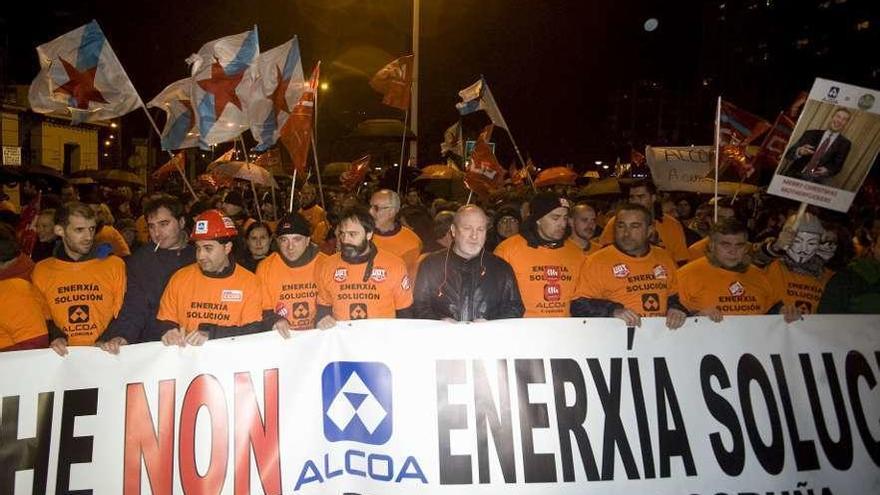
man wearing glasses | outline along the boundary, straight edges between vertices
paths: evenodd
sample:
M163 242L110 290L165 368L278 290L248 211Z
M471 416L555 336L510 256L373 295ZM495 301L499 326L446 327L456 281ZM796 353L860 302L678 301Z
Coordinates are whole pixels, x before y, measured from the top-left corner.
M422 241L412 230L405 226L401 225L397 218L401 205L399 195L393 191L385 189L374 192L370 200L370 214L375 222L375 229L372 241L380 250L389 252L398 256L404 260L410 278L414 278L418 267L418 262L422 249Z

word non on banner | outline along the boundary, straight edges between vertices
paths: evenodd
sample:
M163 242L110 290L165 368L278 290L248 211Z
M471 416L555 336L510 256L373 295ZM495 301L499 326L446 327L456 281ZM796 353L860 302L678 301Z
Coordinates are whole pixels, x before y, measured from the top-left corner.
M780 316L727 317L720 324L694 318L678 331L667 330L662 319L645 318L629 350L624 323L613 319L528 319L457 325L434 321L368 320L346 323L324 332L306 331L286 341L273 333L209 342L202 347L164 347L158 343L125 346L117 357L93 348L74 348L64 359L45 349L0 355L0 493L214 494L605 493L695 494L876 493L880 480L880 318L873 316L809 316L788 326Z
M700 185L705 180L714 166L714 150L712 146L670 147L656 147L646 146L646 161L651 171L652 178L658 189L665 191L678 191L703 192L705 188Z

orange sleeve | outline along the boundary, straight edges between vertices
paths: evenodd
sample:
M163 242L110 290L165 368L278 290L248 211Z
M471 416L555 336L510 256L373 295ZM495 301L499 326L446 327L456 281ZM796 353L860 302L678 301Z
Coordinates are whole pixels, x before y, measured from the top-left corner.
M614 243L614 223L617 216L612 216L608 221L603 229L598 241L602 246L605 246Z
M680 273L680 278L678 281L678 288L679 300L685 307L691 311L700 311L706 308L697 307L702 304L697 296L700 291L698 284L700 280L699 274L694 272L695 265L689 264L683 267Z
M677 264L674 260L669 260L670 264L670 268L668 276L667 290L668 296L672 296L678 294L679 287L678 286L678 273Z
M765 270L766 276L770 283L772 297L771 298L778 302L785 302L785 283L779 261L773 261Z
M689 260L693 261L701 257L705 256L706 252L705 251L707 247L707 242L705 242L705 238L701 240L697 241L689 246L688 249Z
M332 282L329 274L330 264L327 259L319 264L316 270L318 290L317 299L317 304L323 306L332 306L332 294L330 290L330 285Z
M601 260L594 255L590 255L584 259L580 267L576 289L574 298L606 299L605 291L601 280L602 264Z
M250 277L252 287L246 292L254 295L257 297L245 297L244 306L242 313L242 318L241 323L242 325L251 323L261 321L262 317L263 302L262 297L262 285L259 278L255 276Z
M269 269L270 263L268 259L258 264L256 271L256 276L260 283L260 297L262 309L272 311L274 310L274 302L270 287L272 286L271 279L271 273Z
M0 309L0 332L3 332L0 336L0 348L13 346L17 344L43 336L47 337L46 317L47 305L41 293L29 282L15 278L10 288L4 285L4 289L11 289L5 304Z
M180 272L177 272L170 280L166 287L160 300L159 309L157 315L157 320L168 321L174 322L180 325L178 318L177 296Z
M689 261L690 257L690 254L687 247L685 239L683 227L678 221L673 221L668 228L669 238L665 240L669 253L675 262Z

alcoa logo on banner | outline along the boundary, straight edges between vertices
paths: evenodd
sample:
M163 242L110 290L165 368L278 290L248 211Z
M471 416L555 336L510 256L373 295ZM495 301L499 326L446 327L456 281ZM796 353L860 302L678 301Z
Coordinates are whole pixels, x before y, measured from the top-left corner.
M330 442L351 442L373 446L385 445L393 434L392 373L385 364L376 362L350 362L340 361L327 364L322 373L323 430L325 438ZM340 476L368 478L376 482L386 482L419 481L424 484L428 482L416 458L406 454L400 455L399 450L391 453L362 450L354 446L340 455L338 451L326 452L322 459L306 460L293 491L297 491L304 486L316 483L320 484Z
M392 386L390 370L383 363L335 362L327 365L322 373L323 406L324 412L323 425L325 438L332 442L347 440L374 445L383 445L390 439L392 432Z

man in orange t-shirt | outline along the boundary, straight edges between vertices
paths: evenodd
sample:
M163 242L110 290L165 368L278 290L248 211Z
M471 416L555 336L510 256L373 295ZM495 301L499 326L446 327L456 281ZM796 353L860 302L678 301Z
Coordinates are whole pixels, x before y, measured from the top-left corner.
M413 300L412 285L403 260L388 251L378 248L371 241L374 237L373 217L364 208L355 208L341 213L337 236L341 246L341 251L331 256L322 263L318 270L318 328L325 329L334 326L337 320L351 320L371 318L408 318Z
M774 290L763 271L751 264L748 255L751 246L748 240L748 231L745 225L734 219L723 219L713 225L709 237L707 255L687 264L678 271L679 297L682 304L690 313L708 317L711 321L720 322L724 315L763 315L783 311L786 321L795 321L800 315L790 306L783 306L780 293Z
M525 310L524 317L570 317L570 303L573 296L584 254L575 243L567 241L566 234L570 202L556 193L543 192L535 195L529 203L530 215L518 233L507 238L496 247L494 254L507 262L513 269Z
M667 250L671 257L681 266L689 260L689 254L683 227L676 219L668 215L663 215L657 206L656 186L652 182L643 180L629 185L628 198L630 203L640 205L656 215L653 224L650 242ZM603 245L608 245L615 241L615 232L616 220L612 217L606 225L598 241Z
M276 233L278 251L270 255L258 265L256 274L261 283L263 294L263 318L272 322L272 328L286 338L290 336L290 330L301 330L315 328L318 290L317 278L319 264L328 257L310 240L311 226L306 218L298 213L288 213L278 223Z
M589 255L594 253L603 247L598 240L596 234L597 222L596 224L597 214L595 209L591 204L582 201L573 206L570 215L570 223L572 235L570 236L569 241L574 243L583 251L584 255Z
M124 261L112 254L104 258L96 257L94 240L97 220L92 209L81 203L69 203L56 210L54 231L61 241L53 256L40 262L35 266L32 276L32 283L42 295L49 309L50 318L46 322L50 339L50 347L60 355L67 355L67 345L80 346L93 345L103 340L102 335L121 308L126 288L126 274Z
M49 311L43 296L29 281L33 264L28 256L21 253L13 229L0 223L0 292L3 296L3 304L0 304L0 352L18 350L44 348L48 347L48 337L46 320L49 316ZM20 264L22 258L30 262L26 275L11 268Z
M234 221L217 210L208 210L195 218L191 237L196 247L196 263L181 268L170 279L161 298L157 315L158 327L162 342L166 345L201 345L209 339L228 337L256 333L264 330L261 314L262 291L257 276L234 262L231 256L233 241L239 232Z
M375 223L375 230L372 237L372 242L381 250L387 251L401 258L406 264L409 277L413 280L417 273L419 260L423 245L417 234L407 227L400 224L397 218L400 208L400 199L398 194L390 190L384 189L374 193L370 200L370 213Z
M572 316L616 317L625 321L628 326L640 326L641 316L666 316L666 325L671 329L679 328L685 321L686 313L678 301L678 290L676 264L666 251L650 244L649 240L653 233L653 213L643 206L635 204L624 204L616 211L614 227L614 243L587 257L581 268L572 308Z

